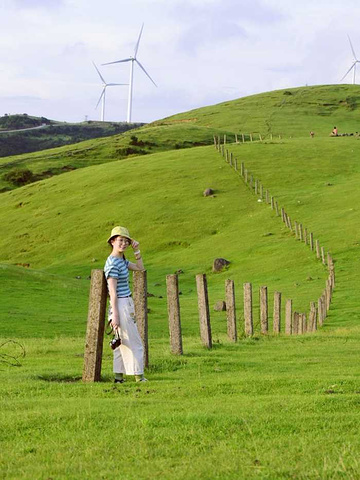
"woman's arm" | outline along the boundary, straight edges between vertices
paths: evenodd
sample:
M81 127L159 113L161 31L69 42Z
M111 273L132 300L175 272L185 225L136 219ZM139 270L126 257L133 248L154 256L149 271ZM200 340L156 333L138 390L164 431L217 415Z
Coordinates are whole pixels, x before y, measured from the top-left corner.
M114 329L115 328L120 326L120 320L117 302L117 278L109 277L108 279L108 283L110 299L111 308L112 314L111 325Z
M136 263L133 263L129 262L128 269L134 271L143 271L145 270L143 262L141 255L139 244L136 240L132 240L131 246L132 246L136 260Z

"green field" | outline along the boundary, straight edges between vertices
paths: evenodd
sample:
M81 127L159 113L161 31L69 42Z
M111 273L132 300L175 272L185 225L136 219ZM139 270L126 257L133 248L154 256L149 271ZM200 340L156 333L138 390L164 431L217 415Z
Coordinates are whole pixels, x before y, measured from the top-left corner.
M357 259L360 242L358 231L359 218L360 142L357 137L328 138L323 117L308 113L317 135L312 139L306 134L292 137L292 124L278 122L281 139L227 146L278 200L292 218L306 225L334 257L337 283L326 324L317 333L290 337L259 334L258 290L261 285L268 285L270 317L274 290L294 301L294 310L307 312L324 288L327 271L306 245L299 243L265 202L261 202L212 146L170 150L167 139L194 142L218 132L235 132L225 108L222 129L219 106L214 106L216 125L192 125L187 122L149 127L147 135L158 129L153 139L159 146L160 152L108 161L111 139L98 139L99 162L89 153L89 166L3 193L0 210L1 240L1 344L13 339L25 347L25 358L19 344L7 343L0 348L2 446L0 471L3 478L75 479L82 478L169 479L358 479L360 444L358 432L360 397L358 357L360 335L358 297L360 279ZM102 383L82 384L81 377L91 268L102 268L109 251L105 241L113 225L125 224L140 244L148 273L149 307L149 335L150 353L149 384L137 386L130 377L125 385L113 385L111 351L105 342ZM165 276L180 269L185 272L179 276L184 355L178 358L169 354ZM196 273L207 273L214 347L210 352L200 345L195 280ZM213 304L224 297L224 283L227 278L235 280L239 339L236 345L226 340L226 312L213 312ZM244 281L253 283L255 331L253 338L244 338L242 288ZM211 273L213 258L221 256L232 262L226 272ZM341 107L345 125L353 130L359 118L358 109L351 110L346 121L346 107ZM339 94L336 87L322 87L331 93L327 103L342 101L345 85ZM202 192L210 186L216 195L204 198ZM19 366L12 366L7 355L18 357ZM293 123L304 123L302 108ZM263 94L264 112L269 96L281 93ZM255 131L249 119L243 131Z

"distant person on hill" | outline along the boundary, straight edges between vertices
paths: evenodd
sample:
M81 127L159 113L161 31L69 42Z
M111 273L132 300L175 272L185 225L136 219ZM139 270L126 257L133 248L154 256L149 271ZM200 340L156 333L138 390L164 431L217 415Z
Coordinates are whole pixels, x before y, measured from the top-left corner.
M331 136L338 136L338 130L336 126L335 126L332 131Z
M104 270L107 281L110 298L110 302L109 321L115 335L115 339L120 338L120 345L113 349L114 354L113 361L113 366L115 377L115 383L125 383L124 375L135 375L136 382L146 382L147 380L144 376L144 362L143 358L144 350L142 342L137 328L132 295L129 286L129 270L138 271L144 271L144 267L139 247L139 242L131 238L128 231L125 227L117 226L112 229L108 242L112 250L110 255L107 259L105 265ZM136 263L129 262L125 257L124 253L130 244L134 252Z
M313 138L315 134L313 131L310 131L310 137Z

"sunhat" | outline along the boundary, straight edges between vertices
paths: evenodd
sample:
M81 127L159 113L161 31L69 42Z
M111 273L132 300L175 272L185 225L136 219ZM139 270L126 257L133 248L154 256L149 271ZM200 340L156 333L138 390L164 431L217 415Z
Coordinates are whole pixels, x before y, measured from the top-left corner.
M111 234L107 241L111 246L110 240L114 237L117 236L121 236L127 238L128 240L129 238L130 244L132 240L131 238L128 230L124 227L120 226L117 226L112 229Z

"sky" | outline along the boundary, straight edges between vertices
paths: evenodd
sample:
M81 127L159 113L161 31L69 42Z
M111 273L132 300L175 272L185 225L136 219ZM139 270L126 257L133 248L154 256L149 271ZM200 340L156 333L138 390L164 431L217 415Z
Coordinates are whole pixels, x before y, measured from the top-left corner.
M137 57L158 87L155 87L141 69L135 65L132 122L149 122L177 113L267 91L308 85L352 83L352 75L340 80L354 61L348 38L349 34L356 54L360 60L360 1L354 0L227 0L0 0L0 115L22 113L70 122L100 119L101 108L95 109L102 90L101 81L92 63L95 62L107 83L129 83L130 63L101 66L103 64L132 56L143 23L144 26ZM107 87L105 121L127 121L128 85Z

